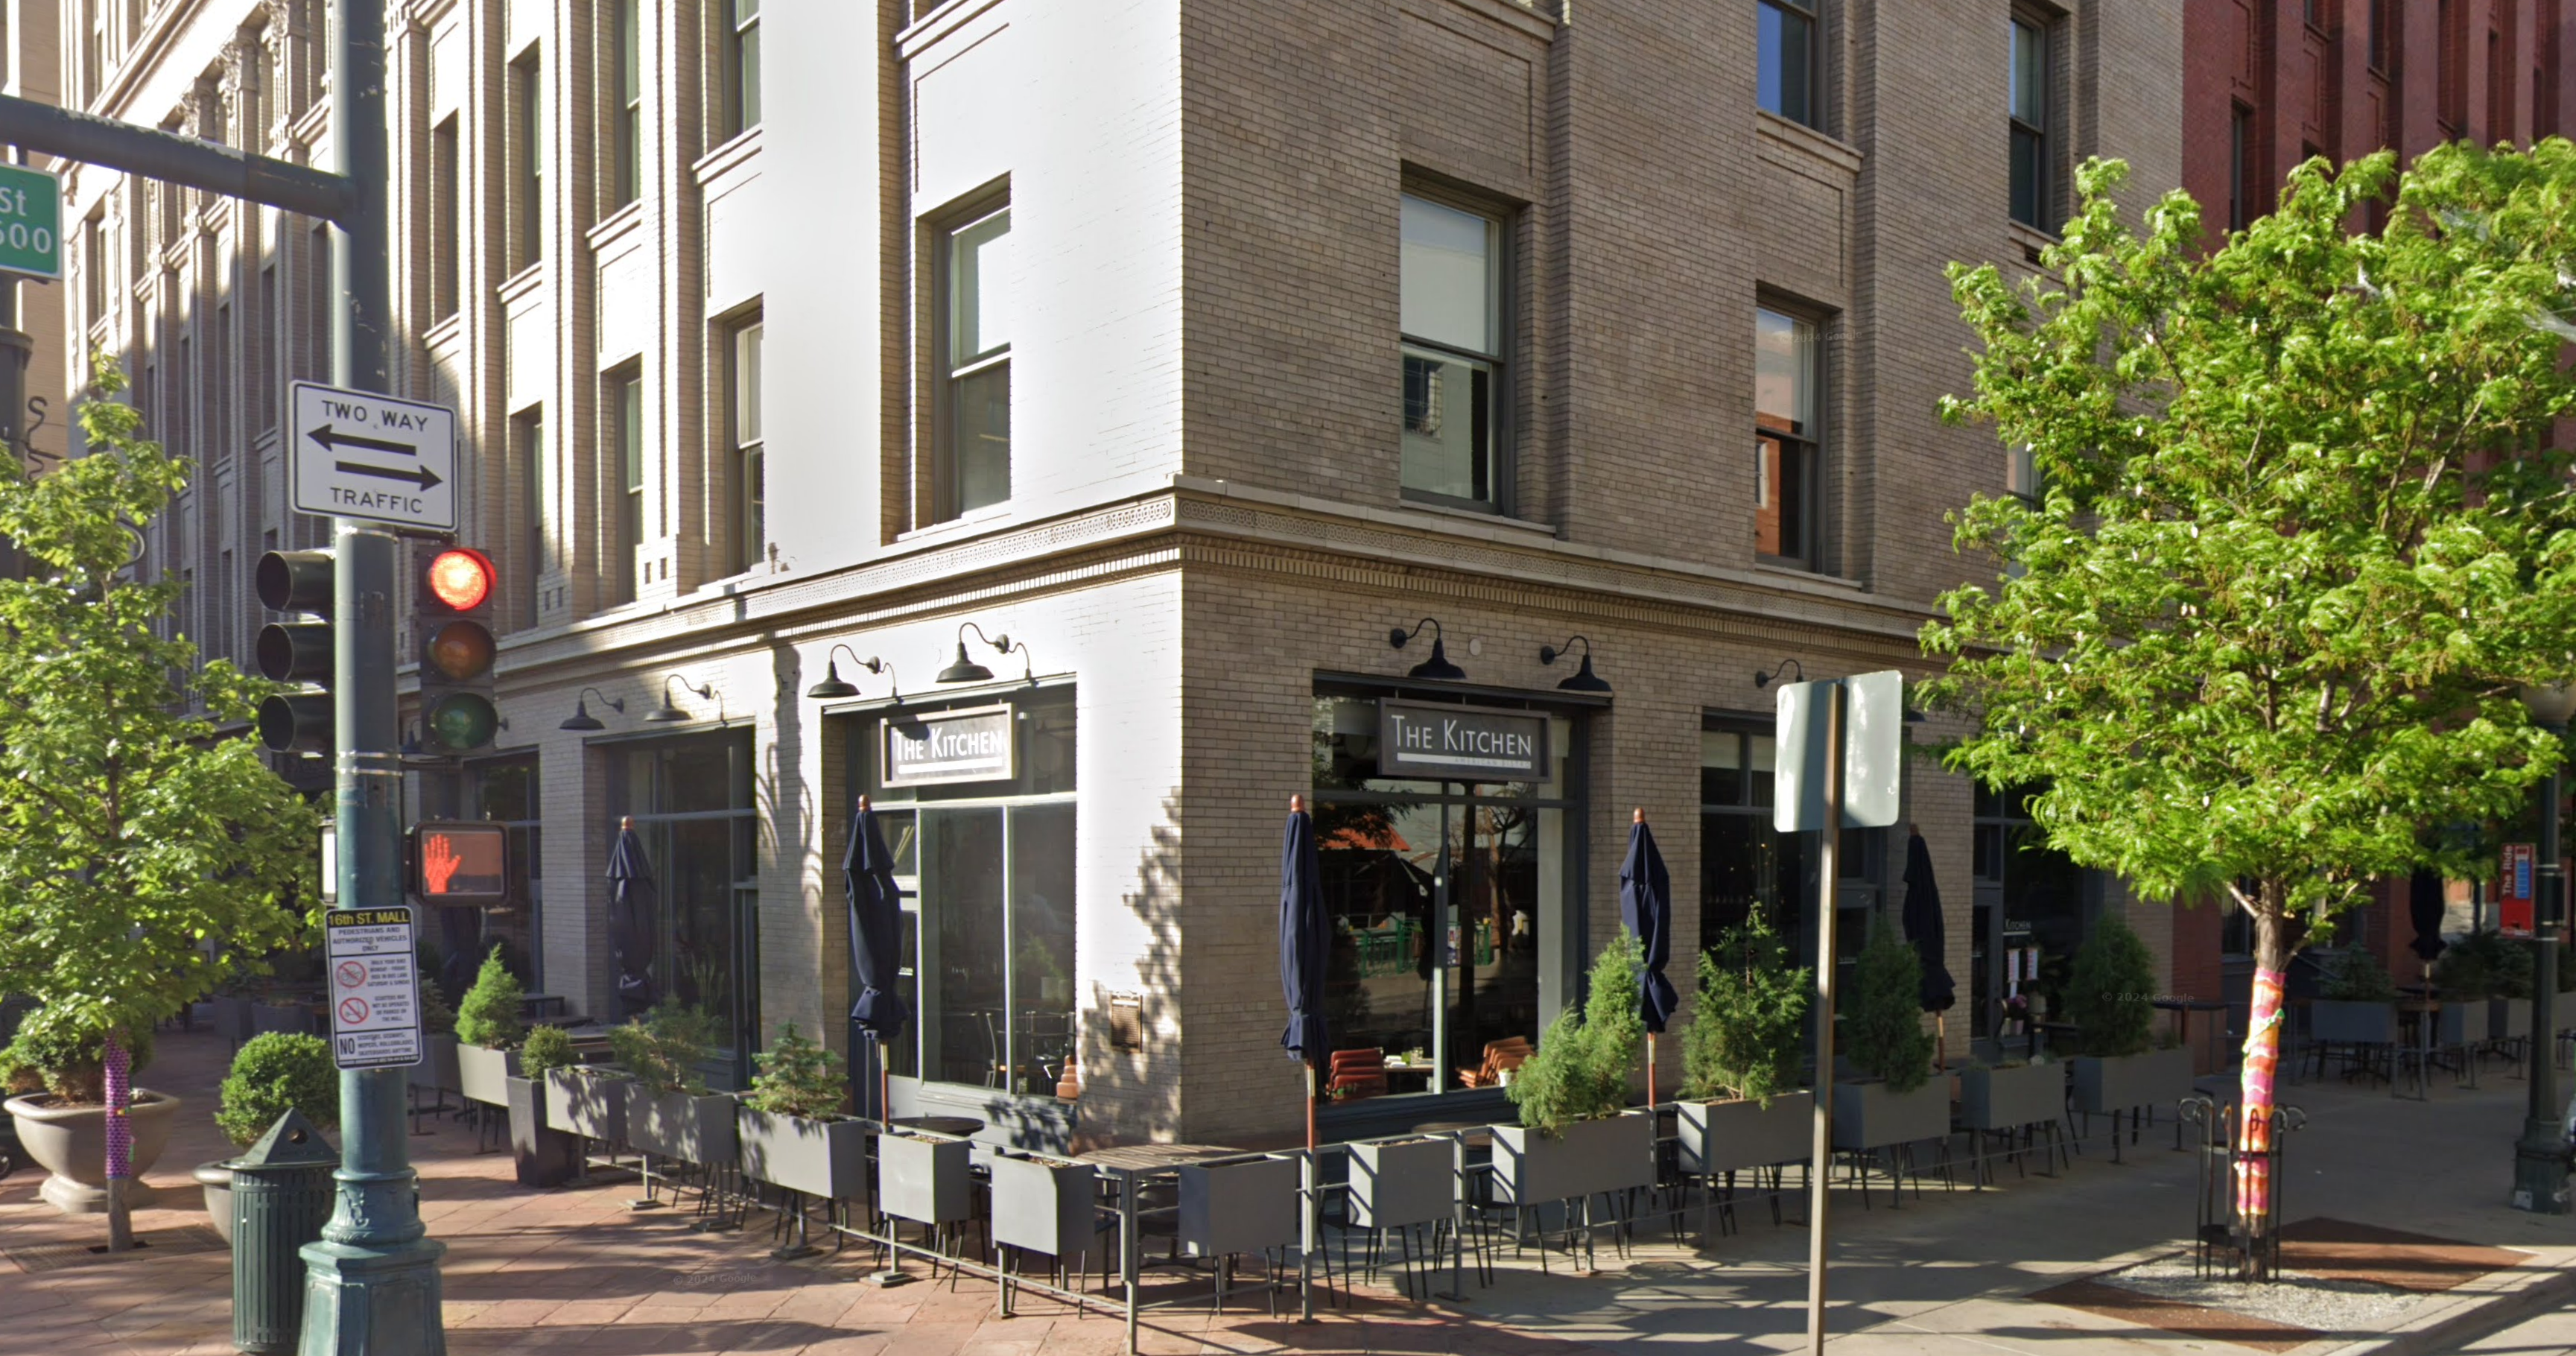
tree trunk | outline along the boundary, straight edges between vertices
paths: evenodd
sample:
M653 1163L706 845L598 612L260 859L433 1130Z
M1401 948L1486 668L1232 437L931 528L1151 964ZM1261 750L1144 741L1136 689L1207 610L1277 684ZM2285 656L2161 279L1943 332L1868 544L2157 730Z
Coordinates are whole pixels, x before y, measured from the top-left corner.
M111 1032L105 1043L105 1100L106 1108L105 1167L110 1253L129 1251L132 1246L130 1218L125 1189L132 1172L130 1104L131 1096L129 1055L117 1036Z
M2276 883L2263 883L2254 915L2256 938L2256 968L2242 1072L2238 1151L2235 1173L2237 1223L2247 1243L2246 1264L2249 1268L2258 1252L2252 1245L2264 1232L2270 1212L2271 1188L2268 1156L2272 1141L2275 1083L2279 1055L2286 965L2285 922L2282 913L2283 891Z

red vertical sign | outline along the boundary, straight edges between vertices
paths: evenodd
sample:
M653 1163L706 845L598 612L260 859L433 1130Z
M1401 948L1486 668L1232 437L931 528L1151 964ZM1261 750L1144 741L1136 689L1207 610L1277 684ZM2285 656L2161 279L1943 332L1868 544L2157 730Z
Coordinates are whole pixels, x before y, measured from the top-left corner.
M2534 919L2535 877L2535 848L2530 843L2511 843L2503 847L2502 876L2498 898L2498 923L2500 931L2508 935L2527 937L2532 935Z

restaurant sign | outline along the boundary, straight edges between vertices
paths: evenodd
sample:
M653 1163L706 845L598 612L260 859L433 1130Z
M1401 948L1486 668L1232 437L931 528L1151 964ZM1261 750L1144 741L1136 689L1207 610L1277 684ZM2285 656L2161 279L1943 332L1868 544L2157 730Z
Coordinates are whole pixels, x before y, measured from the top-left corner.
M1012 708L1001 706L919 715L891 715L885 722L883 785L892 787L1010 780L1015 774Z
M1379 706L1378 766L1381 776L1435 778L1480 782L1545 781L1548 775L1548 722L1544 714L1381 699Z

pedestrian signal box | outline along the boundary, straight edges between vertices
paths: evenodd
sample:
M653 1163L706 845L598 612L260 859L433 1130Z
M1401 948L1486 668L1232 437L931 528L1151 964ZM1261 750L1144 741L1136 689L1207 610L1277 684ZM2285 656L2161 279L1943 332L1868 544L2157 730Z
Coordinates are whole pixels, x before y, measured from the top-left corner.
M505 902L507 886L507 847L505 826L493 822L431 822L416 824L411 834L412 883L415 894L428 904L489 906Z

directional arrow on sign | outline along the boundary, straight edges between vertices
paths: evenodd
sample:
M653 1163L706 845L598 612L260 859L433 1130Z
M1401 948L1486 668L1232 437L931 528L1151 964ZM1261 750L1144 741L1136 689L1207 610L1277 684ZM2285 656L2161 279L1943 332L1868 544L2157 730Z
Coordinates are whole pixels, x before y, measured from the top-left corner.
M336 463L336 469L341 473L416 483L421 489L426 490L442 483L440 478L425 465L410 469L387 468L342 460Z
M328 449L347 447L374 450L406 455L418 455L418 449L415 444L371 437L338 431L329 423L307 434L315 442Z

